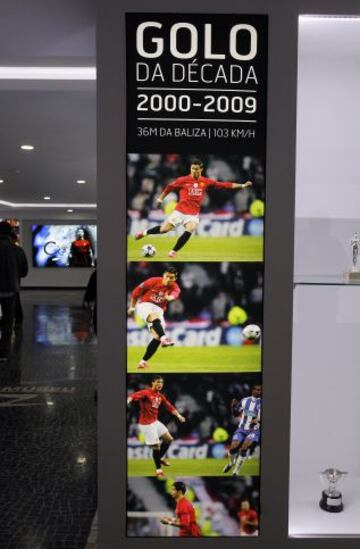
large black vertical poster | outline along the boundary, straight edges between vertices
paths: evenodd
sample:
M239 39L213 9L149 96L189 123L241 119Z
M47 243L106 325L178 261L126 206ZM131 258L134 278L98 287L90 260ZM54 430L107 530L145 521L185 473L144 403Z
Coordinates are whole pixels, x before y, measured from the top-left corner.
M128 219L128 351L127 356L128 438L127 536L257 536L260 528L261 367L261 345L263 325L263 247L265 191L267 41L267 17L258 15L133 14L127 14L127 197Z

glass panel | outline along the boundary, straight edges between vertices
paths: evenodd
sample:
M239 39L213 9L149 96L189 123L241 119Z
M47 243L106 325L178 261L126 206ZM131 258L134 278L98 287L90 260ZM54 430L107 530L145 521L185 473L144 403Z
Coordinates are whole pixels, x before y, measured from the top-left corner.
M360 19L352 17L301 16L299 22L298 97L294 298L290 474L289 515L289 535L295 537L356 536L360 534L359 516L360 512L360 440L357 435L360 413L357 389L360 379L357 341L360 321L360 302L358 248L360 189L357 178L359 151L358 131L360 119ZM334 471L323 476L324 486L321 482L320 472L333 469L349 473L334 485Z

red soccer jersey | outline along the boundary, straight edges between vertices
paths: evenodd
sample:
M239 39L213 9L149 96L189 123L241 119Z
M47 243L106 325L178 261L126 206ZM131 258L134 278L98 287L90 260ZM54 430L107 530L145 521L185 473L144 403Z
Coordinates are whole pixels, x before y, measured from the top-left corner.
M180 296L180 289L176 282L166 286L162 283L162 277L154 277L148 279L135 288L132 293L132 298L138 300L139 303L148 302L153 303L160 307L165 311L169 302L165 298L170 295L176 299Z
M73 240L72 245L79 253L81 253L86 254L84 253L89 253L91 249L91 244L88 240L84 239L78 239L74 241Z
M197 523L196 524L195 510L193 506L186 497L182 497L177 503L175 513L180 522L180 526L179 537L200 537L201 533L200 529Z
M90 241L86 239L78 239L73 241L71 245L71 253L70 262L72 266L91 266L91 251L92 249Z
M158 419L158 415L159 407L163 404L169 412L173 412L175 408L166 398L161 392L154 391L150 388L133 393L130 397L132 401L139 401L140 405L140 409L139 424L143 425L147 425L156 422Z
M255 530L256 531L258 527L257 525L255 526L247 523L247 521L253 522L258 520L258 516L256 511L252 509L247 510L249 511L239 511L238 515L240 522L240 527L242 531L246 534L253 534ZM242 519L245 518L244 524L242 524Z
M175 181L166 186L163 192L165 196L172 191L179 190L179 201L175 209L176 210L187 215L198 215L200 211L200 207L204 197L206 189L211 186L217 188L231 188L233 183L229 182L221 182L201 176L196 180L190 173L189 175L177 178Z

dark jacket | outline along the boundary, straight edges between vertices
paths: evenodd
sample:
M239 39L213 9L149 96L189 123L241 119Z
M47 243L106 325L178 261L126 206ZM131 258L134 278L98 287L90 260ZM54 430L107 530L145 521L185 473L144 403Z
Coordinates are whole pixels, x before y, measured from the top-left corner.
M89 279L87 287L85 292L84 299L85 302L91 302L96 301L97 294L97 290L96 288L97 284L96 279L97 279L96 270L94 270L91 275Z
M0 292L18 292L20 288L19 282L22 277L26 276L28 269L28 264L24 250L19 246L12 243L10 237L6 236L0 236Z

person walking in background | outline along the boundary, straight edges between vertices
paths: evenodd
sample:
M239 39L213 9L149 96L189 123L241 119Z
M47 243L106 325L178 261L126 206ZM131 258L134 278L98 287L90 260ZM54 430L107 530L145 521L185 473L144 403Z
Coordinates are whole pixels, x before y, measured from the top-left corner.
M28 265L25 253L21 247L14 244L12 240L12 229L10 224L6 222L0 222L0 302L2 313L0 348L0 361L4 362L8 359L11 348L11 338L14 325L16 298L20 288L20 278L25 277L28 271Z
M90 277L88 282L83 300L83 306L90 308L92 307L91 311L92 317L92 322L95 334L97 335L97 279L96 268L92 273Z
M23 260L23 256L25 256L26 265L24 265L24 268L19 278L19 287L20 285L20 278L26 276L28 272L28 268L27 261L24 250L20 247L19 242L18 236L12 227L11 239L12 243L16 246L15 250L17 255L19 256L19 261L22 262ZM15 329L21 328L23 321L23 310L20 295L20 291L16 292L15 305Z

